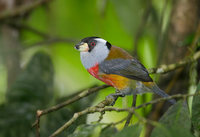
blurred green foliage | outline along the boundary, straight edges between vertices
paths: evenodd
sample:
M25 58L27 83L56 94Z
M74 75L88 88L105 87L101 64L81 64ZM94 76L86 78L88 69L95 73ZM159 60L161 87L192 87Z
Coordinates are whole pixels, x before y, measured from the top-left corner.
M193 99L192 110L192 118L193 130L195 131L193 131L196 136L200 136L200 108L199 110L200 106L200 101L199 101L200 99L200 95L198 95L199 96L195 96ZM196 91L200 91L200 83L199 83Z
M43 53L36 53L32 58L25 69L18 77L16 81L13 85L13 86L8 89L7 94L6 102L1 105L0 110L1 111L0 116L0 128L1 132L0 136L4 137L7 136L16 136L25 137L29 136L34 135L31 129L31 125L35 118L35 113L37 109L47 107L49 103L53 100L53 76L54 72L52 62L48 55L47 55Z
M142 35L138 40L137 49L138 57L147 68L154 67L157 65L159 47L157 46L158 36L165 31L168 23L172 4L170 0L165 6L165 0L152 0L151 13L146 21L146 25L141 27L141 30L138 29L142 21L147 8L147 0L127 0L123 1L117 0L54 0L44 6L40 6L33 10L21 23L27 25L47 34L45 38L44 37L25 29L20 30L20 40L23 50L21 53L22 57L20 62L23 69L12 86L6 89L6 68L0 61L0 137L30 137L35 136L34 129L30 128L35 119L35 110L47 108L68 99L68 95L74 94L77 91L90 87L95 84L101 85L102 83L91 76L88 73L83 67L80 61L79 51L74 50L74 45L81 39L88 36L98 36L104 38L114 45L118 46L126 50L132 54L135 47L136 36L139 31L143 31ZM128 136L132 136L139 137L142 132L142 124L135 124L139 122L137 117L133 116L131 123L135 125L119 130L123 128L124 123L117 125L116 127L93 123L87 124L91 122L97 121L99 114L93 114L82 117L58 136L83 137L110 137L115 136L119 137ZM152 133L152 137L164 136L169 137L173 135L180 137L184 135L192 136L190 132L191 126L191 122L187 105L183 102L179 102L171 107L168 111L162 118ZM102 100L109 94L115 92L113 88L103 89L99 94L92 95L73 104L68 107L42 117L41 122L41 136L48 136L72 117L74 113L88 107L96 104ZM198 97L195 97L192 112L192 122L195 130L195 134L199 135L199 109ZM117 121L127 116L127 113L107 112L103 118L102 122L108 123ZM120 107L131 107L132 96L117 99L115 106ZM77 41L73 43L69 42L45 43L46 39L56 37L67 38ZM152 94L148 93L137 98L137 106L152 99ZM150 104L148 107L137 110L140 115L145 116L152 110ZM34 45L42 40L43 44ZM165 14L162 14L164 7L166 8ZM164 21L160 24L162 16ZM186 42L190 42L190 38Z

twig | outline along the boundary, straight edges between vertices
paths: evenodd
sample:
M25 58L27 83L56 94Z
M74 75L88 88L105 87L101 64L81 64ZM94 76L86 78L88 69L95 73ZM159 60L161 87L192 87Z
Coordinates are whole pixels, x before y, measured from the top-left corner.
M50 136L50 137L54 137L56 136L65 129L67 128L73 123L81 116L87 114L97 112L106 112L102 109L106 106L107 106L113 102L114 101L110 98L106 98L106 99L100 102L97 106L86 108L85 110L75 113L71 119L58 129L51 135Z
M179 94L175 95L164 98L160 98L143 104L137 107L125 108L119 108L111 107L103 108L106 106L100 107L99 106L99 105L92 107L86 108L85 110L75 113L72 118L68 121L62 126L58 129L51 135L50 136L50 137L54 137L58 135L60 133L65 129L66 129L80 117L83 115L91 113L100 112L100 113L105 111L109 111L124 112L134 113L134 110L144 107L148 106L148 105L157 103L162 101L169 100L175 98L186 98L192 96L200 95L200 91L198 92L197 92L193 94L183 94L185 95ZM109 105L112 101L113 100L109 100L105 99L105 100L98 104L101 104L103 102L110 102Z
M39 125L40 121L40 116L39 116L41 112L40 111L39 109L36 114L36 122L37 120L36 129L36 133L37 137L40 137L40 123Z
M125 116L124 118L116 122L106 123L98 123L101 125L106 125L106 127L104 129L110 126L115 126L121 123L127 119Z
M34 2L27 4L25 4L21 6L15 8L11 10L9 9L10 10L6 10L0 13L0 20L11 17L26 13L41 5L46 2L47 2L51 0L35 0Z
M101 122L102 118L103 120L103 114L104 116L105 112L101 112L99 118L97 122Z
M200 51L196 52L193 56L189 57L188 57L185 59L177 63L168 65L161 65L161 66L157 68L154 68L148 69L149 74L150 73L155 73L159 74L166 73L181 67L186 65L187 64L191 63L195 61L200 58Z
M114 126L119 124L126 120L127 118L126 117L121 120L116 122L111 123L111 125L115 125Z
M32 47L45 45L49 45L57 43L75 43L77 40L70 38L63 38L53 37L51 38L37 42L26 46L25 49L31 48Z
M6 24L10 24L9 25L18 29L23 29L31 32L43 38L44 40L34 43L30 45L27 45L25 48L25 49L28 48L35 46L40 46L45 44L46 45L57 43L73 43L77 41L76 39L70 38L61 38L57 36L53 36L41 31L34 28L25 24L18 23L14 22L12 22L8 21L10 22L5 22Z
M48 114L46 113L50 113L52 112L60 109L76 101L80 100L80 99L89 95L98 91L102 89L104 89L110 86L106 85L103 85L101 86L100 86L92 88L85 90L76 96L75 96L70 99L66 101L56 105L50 108L43 110L38 110L41 112L36 116L39 118L43 115ZM37 119L33 125L32 125L33 127L37 125L38 124L38 120Z

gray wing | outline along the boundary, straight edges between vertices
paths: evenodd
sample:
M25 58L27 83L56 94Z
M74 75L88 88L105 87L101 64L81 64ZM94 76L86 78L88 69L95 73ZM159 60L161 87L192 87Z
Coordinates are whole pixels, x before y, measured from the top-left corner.
M138 60L134 59L111 59L113 60L108 60L104 61L101 63L99 65L100 72L102 72L108 74L115 74L119 75L132 79L140 81L149 82L153 81L149 75L147 70L146 69Z

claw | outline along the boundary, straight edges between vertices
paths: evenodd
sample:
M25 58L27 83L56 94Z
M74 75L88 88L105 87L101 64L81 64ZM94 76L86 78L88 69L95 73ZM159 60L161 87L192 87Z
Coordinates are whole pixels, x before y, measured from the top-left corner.
M118 97L118 96L115 95L115 94L111 94L107 96L106 95L106 99L111 99L113 101L108 105L113 106L114 105Z
M110 104L110 106L113 106L115 103L118 97L124 97L125 95L126 94L120 92L118 93L111 94L107 96L106 95L106 99L110 98L109 99L111 98L113 100Z

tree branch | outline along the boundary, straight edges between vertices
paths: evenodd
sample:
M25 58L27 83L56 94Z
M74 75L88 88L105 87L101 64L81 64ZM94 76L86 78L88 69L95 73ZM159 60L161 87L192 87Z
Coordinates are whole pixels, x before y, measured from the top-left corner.
M197 92L193 94L183 94L185 95L179 94L175 95L164 98L161 98L148 102L136 107L126 108L119 108L111 107L103 108L107 105L102 106L100 105L99 107L99 104L102 104L102 102L107 102L109 105L112 101L113 100L109 100L105 99L104 101L100 102L97 106L86 108L85 110L75 113L72 118L68 121L61 127L55 131L51 136L50 134L50 137L54 137L58 135L60 133L65 129L66 129L80 117L83 115L93 113L98 112L102 113L101 112L109 111L124 112L134 113L135 110L140 108L148 106L148 105L157 103L162 101L169 100L175 98L186 98L192 96L200 95L200 91Z
M41 113L37 113L37 119L38 119L43 115L48 114L46 113L50 113L52 112L60 109L76 101L80 100L80 99L89 95L98 91L102 89L104 89L110 86L106 85L103 85L101 86L95 87L85 90L77 95L66 101L51 107L52 108L48 108L44 110L37 110ZM32 126L32 127L37 126L37 125L39 121L40 120L36 120Z
M0 20L4 20L3 19L15 16L26 13L43 4L46 2L51 1L49 0L35 0L35 1L29 4L25 4L21 6L15 8L11 10L9 9L10 10L6 10L0 13Z
M161 66L157 68L154 68L148 69L149 74L150 73L155 73L159 74L166 73L181 67L193 62L200 58L200 51L196 52L193 56L189 57L188 57L185 59L181 61L180 61L177 63L172 64L168 65L161 65Z
M39 109L36 114L37 119L36 117L36 122L37 120L36 129L36 136L39 137L40 137L40 119L41 118L37 117L38 116L40 112Z

